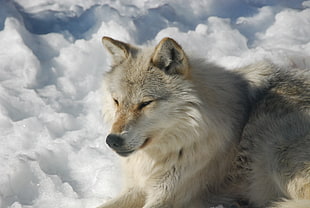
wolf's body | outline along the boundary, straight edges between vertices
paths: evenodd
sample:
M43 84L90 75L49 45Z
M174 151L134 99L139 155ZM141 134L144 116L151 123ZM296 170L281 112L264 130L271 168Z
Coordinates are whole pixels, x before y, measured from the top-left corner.
M281 70L270 64L261 63L237 70L229 71L217 66L194 59L189 59L179 45L173 39L165 38L153 49L140 49L104 36L103 42L113 57L112 70L105 75L104 88L105 99L103 109L105 119L112 124L110 133L107 138L108 145L122 156L125 180L125 188L120 196L100 207L105 208L199 208L222 204L228 207L239 201L246 201L248 207L310 208L310 71L292 70Z

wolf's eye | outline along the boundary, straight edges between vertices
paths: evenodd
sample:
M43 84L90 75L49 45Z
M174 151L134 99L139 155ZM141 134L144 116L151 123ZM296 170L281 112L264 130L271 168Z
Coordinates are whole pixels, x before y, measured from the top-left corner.
M119 105L119 103L117 99L113 98L114 102L118 107Z
M143 102L139 104L138 109L141 110L145 107L152 103L154 101L151 100L149 101Z

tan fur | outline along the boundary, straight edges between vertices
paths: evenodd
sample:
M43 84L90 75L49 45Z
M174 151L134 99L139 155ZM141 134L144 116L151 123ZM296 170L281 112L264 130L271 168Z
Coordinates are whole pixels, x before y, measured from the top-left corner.
M103 113L106 122L111 124L111 132L107 138L108 145L122 157L125 180L125 186L119 197L101 206L103 208L200 208L222 204L226 207L241 201L246 202L251 207L259 207L274 206L278 208L285 208L293 204L300 208L310 208L310 201L300 201L296 199L309 199L310 150L310 120L309 116L310 94L309 73L300 71L295 72L283 71L270 64L261 63L234 71L228 71L220 67L187 56L179 44L172 39L166 37L154 48L141 49L104 36L103 43L114 58L111 69L104 77L104 92ZM293 197L296 201L282 201Z

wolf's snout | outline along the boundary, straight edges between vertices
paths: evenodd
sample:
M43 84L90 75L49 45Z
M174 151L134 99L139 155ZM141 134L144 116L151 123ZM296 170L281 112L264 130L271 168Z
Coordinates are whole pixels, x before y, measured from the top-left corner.
M106 143L107 143L109 147L116 151L119 155L124 157L128 156L136 150L133 150L126 148L125 141L122 137L115 134L109 134L106 139Z
M109 134L106 139L106 142L110 148L115 149L117 149L123 146L124 142L124 139L121 137L115 134Z

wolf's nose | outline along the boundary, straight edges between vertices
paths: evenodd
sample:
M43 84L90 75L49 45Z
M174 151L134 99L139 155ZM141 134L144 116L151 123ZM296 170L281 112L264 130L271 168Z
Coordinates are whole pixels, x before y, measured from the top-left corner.
M115 149L120 148L124 143L124 142L123 138L117 135L113 134L109 134L106 139L106 143L108 144L110 148Z

